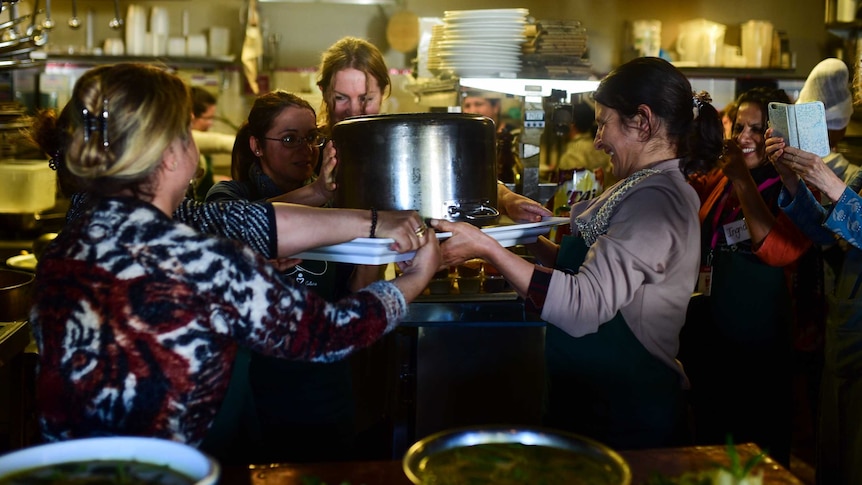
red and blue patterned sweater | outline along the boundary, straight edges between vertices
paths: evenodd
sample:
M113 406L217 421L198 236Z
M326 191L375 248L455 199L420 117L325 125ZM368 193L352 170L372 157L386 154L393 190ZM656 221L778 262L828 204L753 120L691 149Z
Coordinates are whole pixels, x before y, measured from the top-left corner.
M37 269L31 322L40 354L37 390L43 436L50 441L100 435L138 435L159 437L196 445L204 438L224 397L238 345L256 352L298 360L333 361L370 344L395 327L406 310L406 301L392 282L380 281L340 301L328 302L281 275L253 250L232 240L204 235L169 218L149 204L130 198L96 200L92 208L70 223L44 253Z

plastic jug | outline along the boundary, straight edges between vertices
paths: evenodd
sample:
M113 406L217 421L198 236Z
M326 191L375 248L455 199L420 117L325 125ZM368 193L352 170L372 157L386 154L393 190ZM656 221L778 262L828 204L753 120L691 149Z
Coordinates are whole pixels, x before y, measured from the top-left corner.
M680 61L698 66L721 66L724 48L724 41L726 25L700 18L681 23L677 40L676 48Z
M659 56L661 45L661 22L658 20L645 19L641 20L636 20L632 22L632 37L634 46L641 56L648 56L655 57Z
M746 67L765 68L770 66L770 58L772 50L773 32L773 26L771 22L759 20L750 20L742 24L741 29L741 45L742 53L746 61Z

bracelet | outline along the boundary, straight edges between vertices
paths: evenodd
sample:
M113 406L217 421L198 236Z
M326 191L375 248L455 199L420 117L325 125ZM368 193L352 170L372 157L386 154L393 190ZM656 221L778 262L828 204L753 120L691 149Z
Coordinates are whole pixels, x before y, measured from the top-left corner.
M375 234L378 218L378 216L377 209L373 207L369 210L371 210L371 225L369 238L375 238Z

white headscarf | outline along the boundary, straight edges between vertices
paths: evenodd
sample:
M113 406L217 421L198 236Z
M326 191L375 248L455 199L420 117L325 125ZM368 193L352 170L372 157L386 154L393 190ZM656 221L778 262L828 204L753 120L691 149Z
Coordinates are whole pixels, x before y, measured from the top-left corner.
M839 130L847 127L853 112L852 96L849 87L849 71L847 65L841 60L834 58L827 58L816 65L809 74L800 93L797 103L816 101L821 101L825 104L827 125L829 130Z

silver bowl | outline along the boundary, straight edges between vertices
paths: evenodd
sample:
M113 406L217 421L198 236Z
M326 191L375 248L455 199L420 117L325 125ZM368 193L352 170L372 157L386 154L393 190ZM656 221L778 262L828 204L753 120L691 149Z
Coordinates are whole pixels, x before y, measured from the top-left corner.
M455 449L484 444L515 444L532 445L563 450L579 457L587 457L598 463L606 479L605 483L612 485L631 485L631 472L628 465L620 455L610 448L596 441L571 433L535 427L482 426L447 430L431 435L413 444L406 453L403 459L403 469L408 478L415 484L423 484L423 477L427 472L427 466L431 457L436 454ZM488 484L493 483L489 477Z

